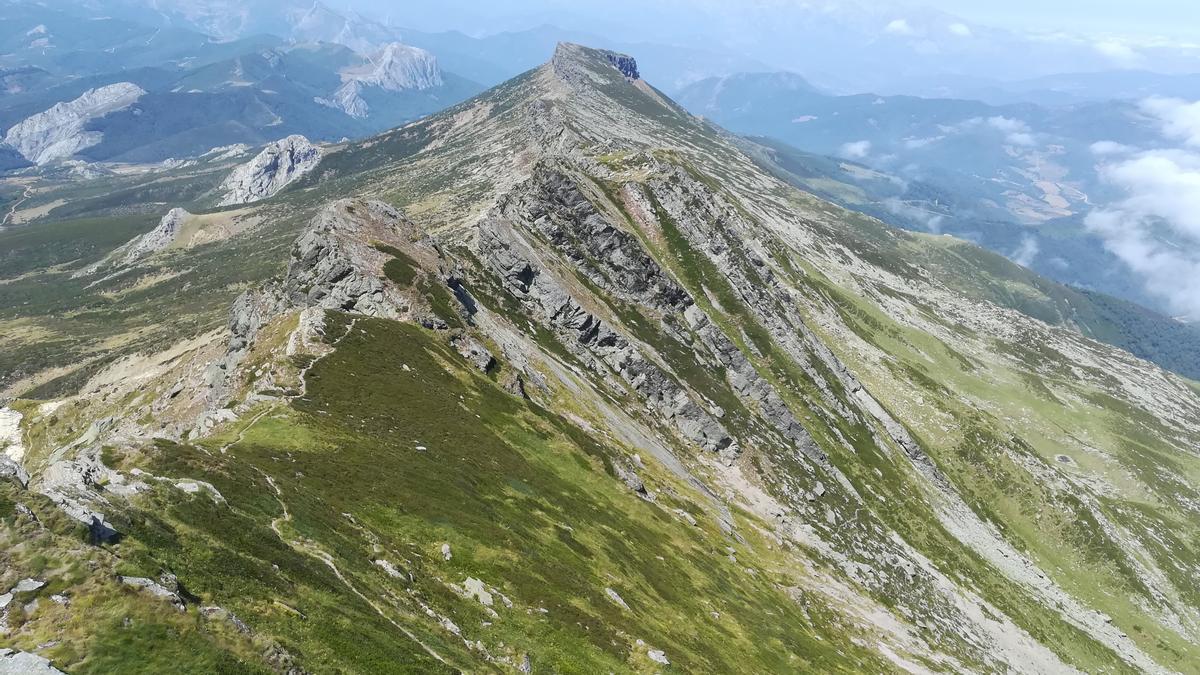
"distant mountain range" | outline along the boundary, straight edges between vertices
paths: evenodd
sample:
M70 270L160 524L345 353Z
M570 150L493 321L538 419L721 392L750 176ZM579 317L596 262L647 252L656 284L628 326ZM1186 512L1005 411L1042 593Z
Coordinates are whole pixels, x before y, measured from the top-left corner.
M1140 280L1083 221L1096 206L1120 197L1102 177L1107 150L1152 147L1160 140L1158 126L1133 102L1082 103L1053 107L1024 103L993 105L977 101L866 94L839 97L822 92L794 73L755 73L707 79L687 87L677 95L684 107L733 131L758 137L776 152L774 159L808 177L804 188L907 228L949 234L972 240L1062 282L1101 291L1169 312L1165 299L1148 292Z
M238 143L259 145L293 133L330 141L378 132L441 109L481 91L484 86L442 69L432 53L392 41L364 53L332 41L293 42L266 35L223 42L186 28L149 26L110 16L80 14L87 6L69 11L16 2L3 7L0 83L7 94L0 101L0 128L7 129L0 168L39 165L72 158L89 161L148 162L195 155L215 147ZM316 27L301 21L296 30Z

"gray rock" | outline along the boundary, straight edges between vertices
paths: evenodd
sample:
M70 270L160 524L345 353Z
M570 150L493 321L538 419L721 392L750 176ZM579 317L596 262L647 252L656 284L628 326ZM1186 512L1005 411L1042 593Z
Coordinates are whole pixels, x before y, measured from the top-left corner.
M31 578L27 578L18 582L10 592L17 593L25 593L35 591L45 586L45 581L37 580Z
M128 244L122 263L127 265L170 246L177 238L184 224L193 215L181 208L173 208L160 221L159 225L149 232L134 239Z
M219 205L224 206L252 203L271 197L299 178L315 169L322 159L322 151L301 135L292 135L269 144L255 157L235 169L219 187L226 193Z
M477 369L485 373L495 367L496 361L492 354L484 345L474 338L465 334L458 334L453 337L451 341L455 349L461 355Z
M63 671L53 667L48 659L32 653L16 651L9 648L0 648L0 675L50 675L57 674L62 675Z
M644 483L633 469L628 467L622 461L618 460L612 462L614 472L619 479L632 491L641 495L647 495L647 490Z
M93 539L100 541L111 541L118 534L101 511L108 502L102 486L110 482L124 480L119 475L105 467L100 458L100 446L90 445L76 452L74 459L59 459L51 463L42 473L31 487L51 500L66 514L89 527ZM85 434L73 444L94 443L112 423L111 417L93 423ZM56 451L55 455L65 455L69 448Z
M49 109L31 116L12 126L5 135L4 142L15 149L28 160L40 166L61 159L68 158L85 149L99 144L104 139L101 132L87 129L87 124L92 120L129 107L147 92L130 82L122 82L88 90L72 101L58 103Z
M606 587L604 590L607 596L615 603L625 609L630 610L629 606L617 592L611 588Z
M597 278L619 279L623 293L645 294L646 302L666 307L684 305L691 300L657 269L657 265L640 249L626 249L627 239L577 200L574 191L552 177L534 178L523 187L527 197L509 197L480 223L477 244L480 257L502 280L510 292L540 321L555 331L567 348L591 361L598 372L615 372L641 395L649 407L674 425L683 437L709 451L736 454L740 451L734 438L663 370L645 356L635 344L589 312L538 262L538 255L515 228L542 228L553 238L556 230L545 223L576 216L591 224L564 225L563 245L569 258L573 249L580 252L575 258L590 258L597 252L608 260L624 260L629 264L605 263L605 273L592 266ZM559 204L552 215L544 204ZM594 234L601 242L586 243Z
M648 658L663 665L670 665L670 662L664 651L652 649L647 652Z
M406 575L399 570L394 564L389 561L381 559L376 559L374 564L384 570L390 577L397 578L406 578Z
M230 623L239 633L246 634L250 634L251 630L248 625L243 622L235 615L224 608L217 606L207 606L199 608L201 615L210 620L217 621L224 621Z
M168 600L179 611L184 611L185 605L178 593L178 588L173 575L164 575L166 581L176 587L171 588L148 578L119 576L118 580L123 584L144 590L154 596Z
M362 65L345 68L340 73L343 84L328 98L316 98L317 103L338 109L355 118L367 118L370 113L370 106L363 97L364 92L374 89L393 92L426 90L443 85L442 74L435 57L428 51L393 41L367 57Z
M492 607L494 600L492 594L485 583L478 579L470 577L464 581L463 586L466 596L473 598L485 606Z
M0 454L0 479L13 478L24 487L28 484L30 477L24 468L6 456Z

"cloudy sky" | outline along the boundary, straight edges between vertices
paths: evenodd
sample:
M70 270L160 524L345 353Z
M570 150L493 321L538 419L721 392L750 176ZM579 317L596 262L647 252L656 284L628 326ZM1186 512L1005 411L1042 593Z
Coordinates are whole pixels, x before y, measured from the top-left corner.
M390 16L404 25L445 28L448 20L457 15L460 27L472 33L492 27L503 31L531 21L560 21L566 15L588 16L593 21L630 8L647 17L665 12L679 20L689 7L722 6L735 12L740 8L782 8L842 6L855 11L882 11L929 8L957 15L971 22L1018 30L1126 35L1131 33L1200 39L1200 3L1195 0L1002 0L741 0L731 3L726 0L639 0L630 4L619 0L511 0L491 6L472 1L470 12L444 11L462 3L455 0L433 4L409 3L400 6L392 0L329 0L330 5L370 8L374 13ZM667 29L669 24L657 24L660 29Z
M981 23L1015 29L1122 34L1131 32L1154 34L1185 38L1200 36L1200 3L1193 0L1024 0L927 0L924 4Z

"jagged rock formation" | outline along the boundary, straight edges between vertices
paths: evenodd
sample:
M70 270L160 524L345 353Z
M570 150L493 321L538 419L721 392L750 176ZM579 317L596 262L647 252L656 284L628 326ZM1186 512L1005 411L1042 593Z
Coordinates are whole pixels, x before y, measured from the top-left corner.
M293 181L315 169L322 157L322 150L300 135L292 135L268 145L253 159L235 169L221 185L225 195L220 202L221 206L252 203L273 196Z
M608 61L622 73L623 75L631 80L637 80L641 78L636 60L630 56L613 52L609 52L605 54Z
M136 238L130 242L122 260L122 264L131 264L142 258L167 248L176 240L181 231L184 224L191 214L181 208L174 208L167 213L153 230Z
M437 87L443 84L441 72L435 57L428 51L393 41L368 57L363 65L343 71L343 78L348 81L357 82L364 86L374 86L388 91L421 90Z
M420 259L437 260L441 257L427 236L419 233L415 226L392 207L377 201L341 200L326 206L293 244L286 275L280 281L241 295L235 302L228 320L229 340L225 356L208 368L208 412L200 421L201 428L218 418L229 398L238 367L250 349L263 326L286 311L298 309L334 310L390 319L417 318L427 325L445 325L428 311L428 304L385 281L383 267L391 256L378 246L404 247Z
M28 160L39 165L70 157L85 149L99 144L103 138L100 132L85 130L88 122L113 112L124 109L135 103L146 92L135 84L124 82L109 85L89 90L74 100L57 104L45 111L34 115L11 127L5 134L4 142L15 149Z
M317 99L317 102L339 109L352 117L365 118L370 114L370 108L363 96L364 89L375 88L390 92L411 90L420 91L441 86L443 82L441 71L434 56L425 50L399 43L394 41L366 57L362 65L344 69L341 73L343 84L329 99Z

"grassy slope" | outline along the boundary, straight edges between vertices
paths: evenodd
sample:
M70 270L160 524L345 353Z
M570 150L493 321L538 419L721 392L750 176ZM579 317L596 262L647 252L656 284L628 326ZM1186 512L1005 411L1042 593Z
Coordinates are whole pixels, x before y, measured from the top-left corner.
M507 395L429 332L411 324L331 316L330 335L350 334L309 375L307 397L253 425L223 456L192 446L160 445L149 470L210 480L230 503L222 508L203 495L184 500L155 497L122 524L131 535L117 548L128 572L153 576L167 568L206 603L218 603L303 656L302 666L311 670L377 671L381 668L428 672L442 667L414 642L396 638L395 620L456 667L475 668L479 655L425 616L425 608L454 617L466 640L482 640L494 657L518 660L528 652L536 668L572 672L648 670L653 666L636 640L666 650L675 667L692 671L879 671L887 666L850 641L855 632L809 592L797 603L784 590L802 584L767 541L748 528L744 543L727 538L666 476L646 476L661 487L656 504L640 499L605 471L611 449L557 415ZM494 601L495 614L448 588L470 577L481 579L513 602ZM98 639L76 671L100 670L122 646ZM386 619L350 592L316 555L329 553L346 580L380 607ZM414 580L393 579L372 563L387 558ZM678 507L702 518L697 527L673 514ZM630 606L626 611L606 596L610 587ZM285 538L299 543L288 546L270 530L273 518ZM140 635L146 649L167 635ZM440 560L441 543L451 545L452 560Z
M1072 325L1088 336L1123 349L1187 377L1200 377L1200 330L1130 302L1103 293L1078 289L1051 281L1002 257L965 241L915 233L905 237L911 240L904 257L939 275L947 285L1055 325ZM864 188L843 182L838 161L806 156L785 145L760 139L775 151L774 162L763 157L758 160L761 167L791 183L851 209L866 210L871 215L894 224L914 226L877 204L892 195L864 194ZM1018 230L1010 249L1020 244L1019 228L1005 222L983 223L985 228ZM895 186L883 179L880 186L864 184L877 191L893 190ZM932 197L953 208L946 195L936 194Z

